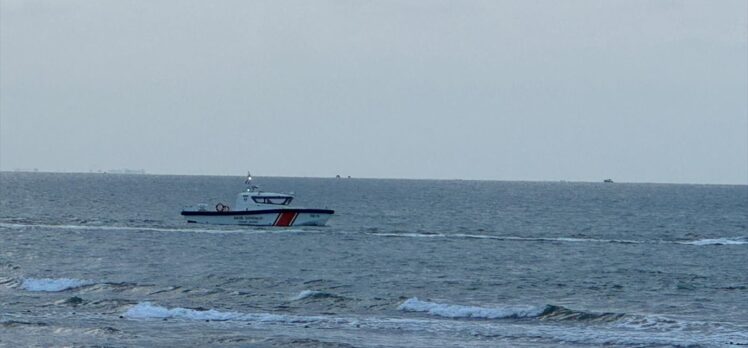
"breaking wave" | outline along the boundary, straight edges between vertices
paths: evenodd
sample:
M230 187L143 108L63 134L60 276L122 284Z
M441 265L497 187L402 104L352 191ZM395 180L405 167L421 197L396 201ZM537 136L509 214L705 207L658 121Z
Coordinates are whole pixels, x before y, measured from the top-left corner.
M748 340L748 334L740 327L727 326L723 323L710 323L681 321L662 317L613 313L595 313L571 310L564 307L548 305L543 307L523 306L484 307L452 305L419 300L411 297L398 306L401 311L422 312L457 321L445 323L444 319L361 317L341 317L325 315L315 316L286 315L267 313L245 313L212 309L169 308L145 302L132 306L124 313L124 317L131 319L175 319L201 321L238 321L258 324L303 326L304 328L335 329L342 328L372 330L379 332L405 331L414 332L426 331L440 335L459 335L468 334L472 336L518 338L527 338L586 345L597 345L616 344L645 346L658 345L674 345L678 346L726 344L744 345ZM594 325L574 326L557 324L553 321L594 321ZM500 321L484 321L458 320L463 319L518 319L507 324ZM531 320L552 321L546 324L540 324ZM706 328L708 332L699 332Z
M440 303L420 300L417 298L410 298L398 306L398 310L410 312L424 312L431 315L455 319L463 318L482 319L507 319L536 318L542 320L565 321L579 321L612 322L625 316L621 313L598 313L572 310L562 306L550 305L541 306L523 305L496 306L492 307L469 306Z
M68 278L25 278L20 286L27 291L44 292L58 292L90 285L95 284L93 281Z
M627 314L606 312L590 312L574 310L562 306L552 305L539 306L523 305L495 306L491 307L469 306L440 303L420 300L416 298L410 298L398 306L398 310L410 312L423 312L432 315L455 319L465 318L478 319L510 319L533 318L546 321L579 321L604 323L617 321Z
M180 308L182 307L169 308L155 305L149 302L142 302L128 309L124 314L125 317L135 319L158 319L171 318L193 320L228 321L251 321L277 323L302 323L326 320L324 317L283 315L267 313L244 313L229 311L220 311L213 309L204 310L200 309Z
M492 319L515 318L537 317L543 314L544 308L532 306L514 306L496 307L488 308L484 307L444 304L419 300L418 298L410 298L398 306L398 310L412 312L424 312L433 315L450 318L473 318Z
M533 319L541 321L562 322L583 322L596 324L593 329L590 325L589 330L621 330L616 332L628 338L636 332L661 333L699 332L705 329L712 333L715 337L697 337L698 341L724 338L723 342L729 342L733 339L737 342L748 342L748 332L744 331L745 327L736 327L726 323L681 320L655 315L630 314L624 313L579 311L556 305L534 306L520 305L491 307L467 306L424 301L415 298L411 298L403 302L397 309L408 312L422 312L435 316L453 319ZM607 343L611 341L600 341Z

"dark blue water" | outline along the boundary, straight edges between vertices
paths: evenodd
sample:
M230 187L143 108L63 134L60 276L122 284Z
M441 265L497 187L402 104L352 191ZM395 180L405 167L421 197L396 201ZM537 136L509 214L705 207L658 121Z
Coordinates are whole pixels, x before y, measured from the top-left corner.
M169 176L86 174L0 173L0 346L56 345L107 346L307 346L313 347L556 346L731 346L748 344L748 186L450 181L284 178L256 178L255 182L268 191L295 191L297 206L334 208L336 214L326 227L294 228L247 228L186 224L179 214L181 207L199 202L231 201L242 187L243 177Z

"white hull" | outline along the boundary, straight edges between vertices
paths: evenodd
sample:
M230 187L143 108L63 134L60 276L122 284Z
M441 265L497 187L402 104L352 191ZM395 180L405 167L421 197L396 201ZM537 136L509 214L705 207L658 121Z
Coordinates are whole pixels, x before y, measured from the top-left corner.
M182 214L189 223L194 223L220 225L272 226L324 226L334 212L330 210L312 209L273 209L265 211L211 212L187 211L183 211Z

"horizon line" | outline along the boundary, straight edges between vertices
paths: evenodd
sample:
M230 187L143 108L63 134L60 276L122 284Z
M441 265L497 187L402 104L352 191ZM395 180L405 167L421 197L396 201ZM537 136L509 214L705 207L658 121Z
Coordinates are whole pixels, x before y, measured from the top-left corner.
M253 175L253 177L284 178L336 179L343 180L351 179L368 180L402 180L445 181L474 181L497 182L522 182L545 183L603 183L606 178L598 181L594 181L567 179L549 180L527 179L497 179L479 178L475 179L455 178L427 178L397 177L357 177L345 175L335 176L311 176L277 175ZM41 170L35 168L32 170L23 169L7 170L0 170L0 173L50 174L85 174L108 175L126 175L139 176L143 175L162 176L204 176L227 177L243 177L247 175L222 174L185 174L149 172L141 169L124 169L134 171L131 173L117 173L117 169L113 169L105 171L63 171ZM724 186L748 186L748 182L744 183L711 183L689 182L667 182L645 181L614 181L613 184L650 184L673 185L701 185Z

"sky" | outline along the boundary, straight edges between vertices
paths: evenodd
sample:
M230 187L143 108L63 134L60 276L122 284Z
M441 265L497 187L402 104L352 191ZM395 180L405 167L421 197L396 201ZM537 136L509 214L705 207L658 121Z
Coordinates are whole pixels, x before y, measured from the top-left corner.
M243 175L249 169L255 176L285 176L468 179L548 181L598 181L733 184L748 184L748 1L595 0L535 1L399 1L244 1L134 0L86 1L0 0L0 171L37 168L41 171L83 172L126 168L161 174Z

